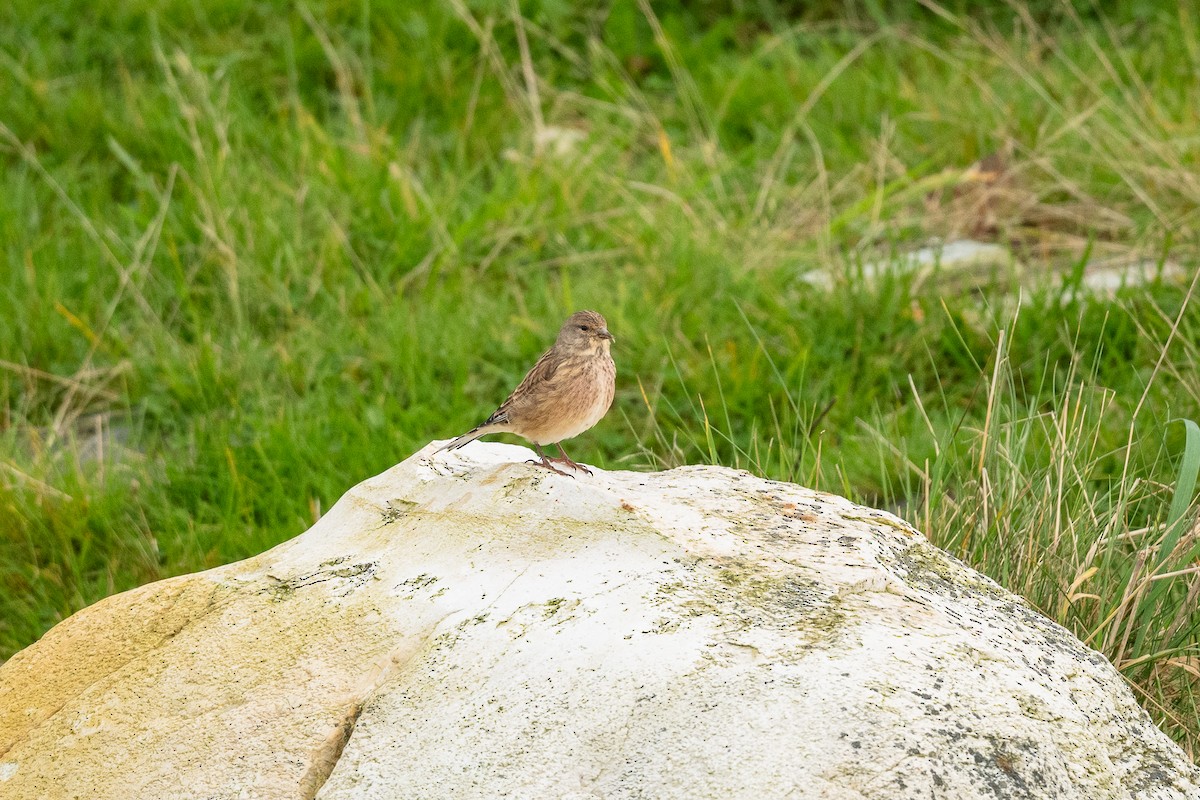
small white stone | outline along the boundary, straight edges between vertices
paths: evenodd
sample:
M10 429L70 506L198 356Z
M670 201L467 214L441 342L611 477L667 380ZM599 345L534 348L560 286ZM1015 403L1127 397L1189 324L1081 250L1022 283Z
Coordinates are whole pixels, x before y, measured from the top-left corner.
M1086 265L1080 282L1082 288L1102 296L1112 297L1121 289L1148 284L1158 280L1168 283L1182 284L1191 277L1192 273L1176 262L1161 262L1154 260L1121 261L1108 259Z
M574 128L552 125L547 125L536 131L534 138L535 152L544 153L557 157L564 157L573 153L586 138L585 132Z
M869 261L862 264L861 270L850 269L848 276L852 280L859 276L867 283L875 281L885 274L904 275L915 274L917 281L924 281L936 275L939 284L971 286L1020 273L1024 268L1007 248L997 244L968 240L955 240L940 245L924 247L905 253L901 253L890 259ZM814 285L830 288L836 283L836 275L826 269L804 274L803 279Z

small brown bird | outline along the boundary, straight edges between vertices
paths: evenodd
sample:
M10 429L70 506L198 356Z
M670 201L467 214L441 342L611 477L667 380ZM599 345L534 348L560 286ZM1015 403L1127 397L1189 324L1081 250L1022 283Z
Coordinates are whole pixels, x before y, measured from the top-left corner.
M514 391L485 422L442 447L439 451L460 448L485 434L506 432L516 434L530 441L541 458L540 465L559 474L569 474L555 467L556 462L592 474L588 468L570 459L560 443L591 428L606 414L613 400L615 384L615 366L610 353L610 346L614 339L603 316L593 311L578 311L564 323L552 348L543 354ZM540 446L557 443L562 458L548 458Z

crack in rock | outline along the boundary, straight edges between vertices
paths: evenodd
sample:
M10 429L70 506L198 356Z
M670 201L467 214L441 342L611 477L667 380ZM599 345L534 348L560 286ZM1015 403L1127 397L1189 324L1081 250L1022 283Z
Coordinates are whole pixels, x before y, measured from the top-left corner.
M313 751L312 760L300 782L300 800L313 800L329 778L341 757L353 733L358 720L363 711L364 703L360 701L349 706L341 719L326 739Z

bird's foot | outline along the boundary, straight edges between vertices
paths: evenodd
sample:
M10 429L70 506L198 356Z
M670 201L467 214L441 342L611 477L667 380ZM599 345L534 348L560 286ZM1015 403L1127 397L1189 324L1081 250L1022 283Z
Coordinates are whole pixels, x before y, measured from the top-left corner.
M563 464L575 470L578 470L583 472L590 476L594 473L586 466L571 459L564 454L564 456L555 458L550 458L549 461Z
M541 461L533 459L528 459L526 463L528 463L543 467L558 474L574 478L575 476L561 470L549 462L559 460L557 459L546 459L544 456Z

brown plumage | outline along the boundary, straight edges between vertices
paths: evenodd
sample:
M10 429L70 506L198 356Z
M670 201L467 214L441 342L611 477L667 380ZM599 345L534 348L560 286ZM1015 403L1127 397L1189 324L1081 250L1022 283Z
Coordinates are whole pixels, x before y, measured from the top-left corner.
M554 346L543 354L513 392L485 422L442 447L439 451L459 448L484 435L504 432L513 433L531 441L541 459L540 465L560 474L569 474L555 467L552 462L561 463L590 474L590 470L570 459L561 445L562 440L574 437L595 425L607 412L613 400L615 384L615 366L609 351L613 340L603 316L593 311L579 311L572 315L561 328ZM555 443L559 446L562 458L548 458L540 446Z

